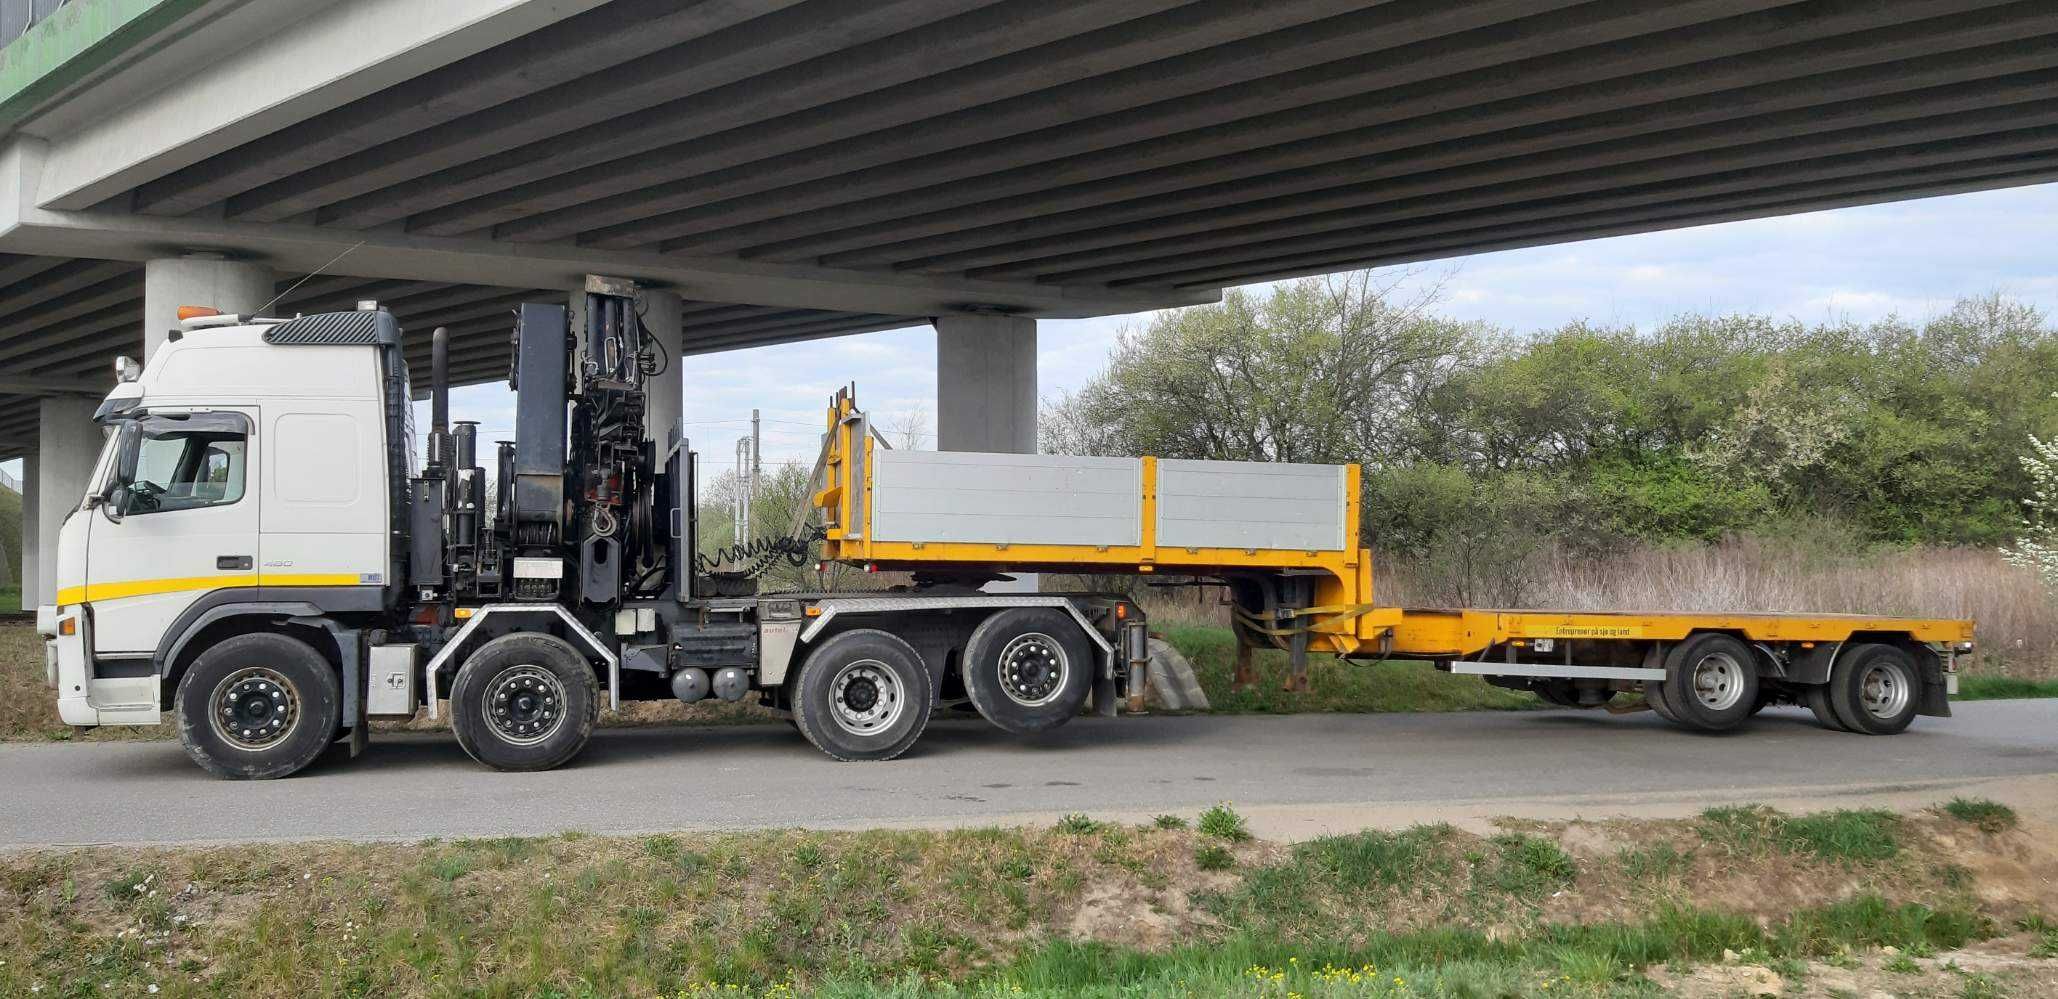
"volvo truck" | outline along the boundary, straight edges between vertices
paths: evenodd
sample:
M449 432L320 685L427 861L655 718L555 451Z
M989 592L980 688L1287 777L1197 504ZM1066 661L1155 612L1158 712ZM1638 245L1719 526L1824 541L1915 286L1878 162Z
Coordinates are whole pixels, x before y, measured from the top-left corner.
M141 366L127 360L97 416L108 435L86 493L60 530L56 600L37 611L62 720L77 726L174 724L189 756L220 777L269 779L297 772L338 742L362 751L374 720L446 714L457 741L478 762L503 771L555 768L580 752L602 712L633 700L757 699L828 756L845 761L891 760L915 743L935 710L965 707L1012 734L1045 731L1083 713L1140 708L1149 669L1146 615L1125 592L986 592L1020 571L1218 584L1231 604L1242 675L1255 648L1283 649L1301 683L1311 653L1361 660L1415 658L1572 707L1644 707L1697 730L1732 729L1768 703L1806 703L1828 727L1877 735L1900 731L1918 714L1946 715L1958 657L1971 649L1972 622L1866 616L1602 613L1394 608L1373 602L1371 554L1360 547L1357 467L897 451L882 448L849 390L829 400L808 525L790 534L699 556L691 450L648 418L651 380L680 375L641 321L632 282L589 277L582 306L523 304L514 318L508 382L516 397L515 434L482 457L476 423L449 421L446 338L431 334L430 421L419 456L402 328L379 308L281 318L203 314L187 321ZM908 582L877 592L761 592L758 571L774 561L814 558L894 572Z

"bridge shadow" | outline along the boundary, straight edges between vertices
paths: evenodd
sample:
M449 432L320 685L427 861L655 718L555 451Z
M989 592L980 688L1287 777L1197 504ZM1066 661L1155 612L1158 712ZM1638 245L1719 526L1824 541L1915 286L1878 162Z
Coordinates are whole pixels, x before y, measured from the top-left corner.
M633 762L670 761L705 763L716 759L739 764L783 760L813 760L834 764L788 724L773 722L759 724L634 726L597 729L584 752L561 770L577 770ZM956 755L1065 753L1114 747L1139 749L1207 740L1209 725L1172 723L1173 719L1131 718L1120 719L1082 718L1050 732L1027 736L1011 734L974 717L933 721L901 760L934 759ZM418 773L452 768L479 769L449 732L377 733L360 757L351 761L341 745L333 748L303 772L303 776L379 773ZM168 753L135 761L137 776L165 776L194 769L177 747L167 745Z

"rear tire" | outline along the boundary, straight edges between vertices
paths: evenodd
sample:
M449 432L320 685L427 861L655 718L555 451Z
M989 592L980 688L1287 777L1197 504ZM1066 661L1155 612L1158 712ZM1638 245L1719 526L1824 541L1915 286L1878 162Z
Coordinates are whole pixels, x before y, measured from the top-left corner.
M1827 684L1809 685L1802 694L1802 702L1810 709L1821 726L1834 731L1850 731L1835 714L1829 702L1829 689Z
M475 760L495 770L523 772L553 769L571 760L586 746L597 718L598 684L594 671L584 656L563 640L546 634L509 634L486 643L465 660L451 688L452 727L460 746Z
M930 716L934 696L932 678L918 653L905 641L882 630L862 629L837 634L812 651L803 663L795 685L792 706L794 723L806 739L831 758L844 762L889 760L905 752L919 738Z
M1705 731L1723 731L1737 727L1749 717L1758 698L1759 684L1756 659L1750 648L1734 637L1725 634L1710 633L1691 636L1667 655L1663 697L1678 724Z
M1096 657L1077 622L1064 611L1043 606L1006 609L990 616L974 630L967 643L961 664L964 685L975 708L991 723L1014 734L1033 734L1056 728L1079 714L1090 694Z
M1921 690L1920 672L1912 656L1898 647L1880 644L1863 644L1845 650L1837 657L1826 692L1830 709L1848 731L1881 736L1898 733L1910 726L1918 710Z
M215 776L231 779L273 779L291 775L314 761L332 743L340 723L341 683L329 661L304 641L276 633L252 633L229 638L201 654L179 681L174 708L183 747L195 762Z

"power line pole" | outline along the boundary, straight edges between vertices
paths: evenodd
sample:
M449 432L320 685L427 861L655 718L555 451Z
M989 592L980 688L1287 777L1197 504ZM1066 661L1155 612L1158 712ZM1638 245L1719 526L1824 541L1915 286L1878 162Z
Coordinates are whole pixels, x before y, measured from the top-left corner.
M750 488L753 499L760 488L761 472L761 438L760 411L754 407L752 412Z

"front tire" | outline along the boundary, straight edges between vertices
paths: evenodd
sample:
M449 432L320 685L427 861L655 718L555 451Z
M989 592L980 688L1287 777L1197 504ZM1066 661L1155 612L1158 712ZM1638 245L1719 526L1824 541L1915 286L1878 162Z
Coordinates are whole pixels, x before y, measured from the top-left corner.
M594 671L582 654L560 638L538 634L511 634L492 640L467 657L450 690L453 732L464 751L479 763L501 771L536 771L552 769L570 761L585 747L597 719L598 685Z
M1826 700L1833 713L1847 731L1877 735L1897 734L1911 725L1919 706L1921 680L1915 661L1906 651L1890 645L1862 644L1839 654L1826 689Z
M1095 653L1073 618L1063 611L1043 606L1006 609L987 618L974 630L967 643L961 666L966 691L979 713L995 726L1016 734L1033 734L1056 728L1079 714L1091 692Z
M837 634L809 653L795 682L792 706L794 724L808 741L830 757L843 762L890 760L902 754L918 740L929 718L934 695L931 675L917 652L906 641L878 629L860 629Z
M1710 633L1693 636L1673 649L1666 661L1666 677L1662 685L1664 701L1677 723L1705 731L1722 731L1735 728L1749 717L1759 695L1759 681L1753 650L1737 639L1724 634Z
M329 661L303 641L276 633L252 633L229 638L201 654L180 679L174 705L182 744L191 759L212 774L227 779L274 779L291 775L314 761L332 743L340 723L341 683Z

